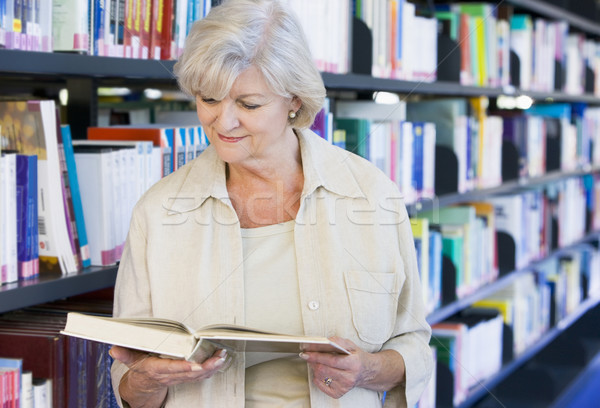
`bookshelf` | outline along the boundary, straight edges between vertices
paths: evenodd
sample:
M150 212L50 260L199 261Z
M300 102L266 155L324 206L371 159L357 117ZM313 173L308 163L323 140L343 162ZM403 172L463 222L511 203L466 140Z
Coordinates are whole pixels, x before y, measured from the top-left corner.
M33 89L46 84L54 90L64 87L69 91L68 117L73 130L74 138L82 138L88 126L97 125L97 87L104 86L152 87L173 89L176 85L173 75L174 61L162 61L101 57L62 53L43 53L7 50L0 50L0 86L16 86L20 89ZM593 105L600 105L600 98L591 94L574 95L561 92L524 91L514 87L496 88L461 85L450 81L438 81L433 83L415 82L381 78L359 73L335 74L324 72L322 76L327 89L335 96L336 92L352 92L359 93L381 91L396 93L404 97L416 95L472 97L483 96L493 98L503 95L515 96L526 95L538 101L583 102ZM68 276L44 275L34 280L0 286L0 313L112 286L116 280L117 266L106 268L87 268L83 272ZM568 172L555 171L536 178L506 182L497 187L471 191L466 193L441 195L430 201L422 202L409 206L409 213L466 202L480 200L494 195L512 192L557 181L571 177L600 172L600 167L587 167ZM577 319L587 311L598 306L598 299L590 299L581 304L577 311L548 332L532 347L504 366L497 374L474 389L461 407L473 406L487 391L509 376L555 339L559 334L568 330ZM506 0L518 9L551 19L565 20L573 27L593 36L600 36L600 25L554 5L538 0ZM439 322L510 283L524 271L517 270L480 289L476 293L447 305L429 315L429 323ZM550 255L555 256L565 249L559 249Z
M80 294L107 288L114 286L118 267L95 267L91 266L78 273L70 275L50 274L42 274L38 277L32 280L22 281L6 284L0 287L0 314L5 312Z

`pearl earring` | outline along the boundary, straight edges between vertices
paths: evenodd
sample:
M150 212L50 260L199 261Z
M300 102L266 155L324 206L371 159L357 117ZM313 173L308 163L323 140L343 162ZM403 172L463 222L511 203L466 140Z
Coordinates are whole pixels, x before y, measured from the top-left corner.
M295 111L291 111L288 113L288 117L291 119L294 119L296 117L296 113Z

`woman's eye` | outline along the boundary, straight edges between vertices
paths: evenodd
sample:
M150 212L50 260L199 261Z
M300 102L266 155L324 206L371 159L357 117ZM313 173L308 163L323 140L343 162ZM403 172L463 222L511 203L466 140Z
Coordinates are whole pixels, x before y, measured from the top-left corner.
M214 104L218 102L218 101L214 100L216 99L210 98L204 98L203 96L202 100L204 103L209 104Z
M258 106L260 105L249 104L245 103L240 104L246 109L250 110L254 110L260 107Z

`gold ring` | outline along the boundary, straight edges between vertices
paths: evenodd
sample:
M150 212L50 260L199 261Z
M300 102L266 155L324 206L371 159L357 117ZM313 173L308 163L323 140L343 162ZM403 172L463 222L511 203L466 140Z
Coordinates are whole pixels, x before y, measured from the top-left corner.
M329 387L331 384L333 380L329 377L326 377L323 381L325 385Z

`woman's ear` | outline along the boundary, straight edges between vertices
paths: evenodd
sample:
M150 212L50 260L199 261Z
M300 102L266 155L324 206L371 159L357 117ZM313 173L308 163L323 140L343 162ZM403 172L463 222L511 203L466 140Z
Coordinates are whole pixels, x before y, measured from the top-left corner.
M291 109L295 111L298 111L302 105L302 101L296 96L295 95L292 99L291 104Z

